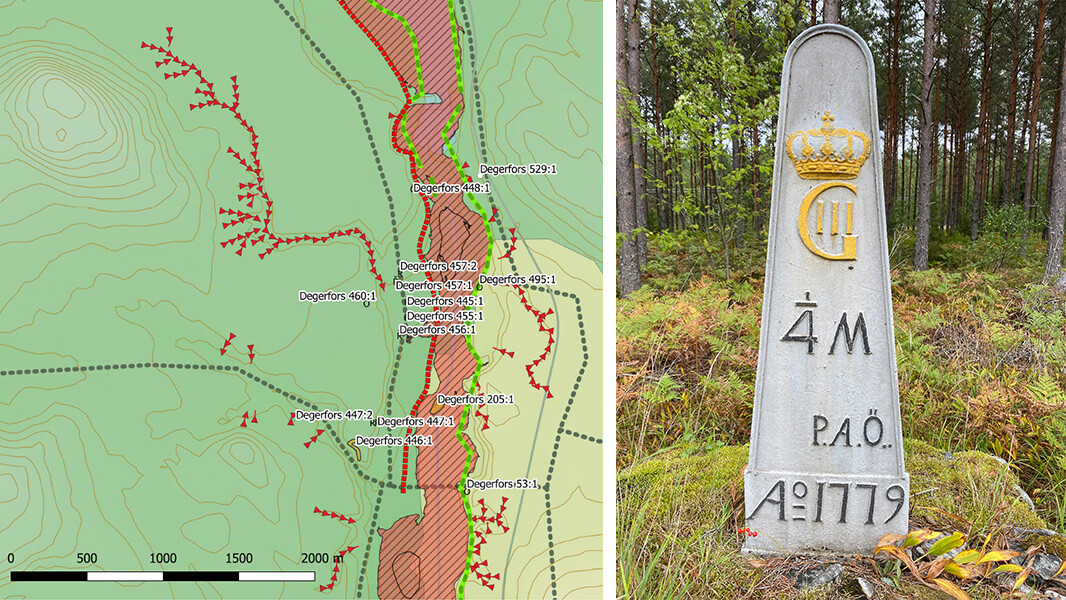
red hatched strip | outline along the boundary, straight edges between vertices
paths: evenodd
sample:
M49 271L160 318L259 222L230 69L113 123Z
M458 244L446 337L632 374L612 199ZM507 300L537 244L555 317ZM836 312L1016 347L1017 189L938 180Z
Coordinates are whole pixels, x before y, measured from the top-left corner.
M356 16L344 0L338 0L339 4L353 21L374 45L393 73L405 98L404 105L393 119L390 142L395 152L407 156L412 180L418 183L417 166L413 152L399 145L401 122L412 104L408 88L394 62L381 44L362 21ZM437 336L432 336L427 358L425 384L422 392L409 413L414 416L428 394L435 351ZM429 197L422 193L419 193L424 205L424 218L416 247L419 260L425 261L423 249L429 226L431 215L431 205ZM409 445L404 445L401 470L400 493L406 493L409 458ZM412 428L407 428L407 436L412 435Z
M408 157L410 171L413 182L418 182L417 168L414 153L408 149L401 147L398 142L401 136L400 125L403 118L412 105L411 96L403 78L392 59L381 44L362 21L356 16L344 0L338 0L339 4L373 44L390 68L397 80L405 97L405 104L394 117L391 129L391 144L394 151ZM424 261L423 247L430 220L431 206L430 200L425 194L419 193L424 205L425 215L417 244L417 254L420 260Z

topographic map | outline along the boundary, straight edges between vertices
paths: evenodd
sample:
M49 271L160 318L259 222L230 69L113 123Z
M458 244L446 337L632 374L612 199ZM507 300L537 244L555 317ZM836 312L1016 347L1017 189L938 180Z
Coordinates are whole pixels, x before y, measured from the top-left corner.
M0 430L0 598L599 598L603 591L603 72L602 4L580 0L189 0L184 2L0 0Z

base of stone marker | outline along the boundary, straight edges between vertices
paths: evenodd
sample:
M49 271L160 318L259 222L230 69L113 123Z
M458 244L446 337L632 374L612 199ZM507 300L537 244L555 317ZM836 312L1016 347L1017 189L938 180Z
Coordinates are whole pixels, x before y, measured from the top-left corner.
M887 533L905 534L908 529L909 501L909 476L897 477L863 475L815 474L767 471L753 473L745 469L745 526L758 534L754 537L748 536L743 547L743 552L759 554L849 554L872 555L880 538Z

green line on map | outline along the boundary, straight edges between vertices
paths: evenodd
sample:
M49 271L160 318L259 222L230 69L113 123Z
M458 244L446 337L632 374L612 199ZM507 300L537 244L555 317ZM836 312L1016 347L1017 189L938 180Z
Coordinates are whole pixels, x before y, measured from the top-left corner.
M400 22L406 31L411 41L416 70L417 88L416 93L411 99L412 103L424 97L425 93L417 39L406 19L402 16L387 9L374 0L366 0L369 4L386 15ZM400 120L400 130L416 163L416 168L422 168L422 164L416 148L408 133L406 125L406 112Z
M417 167L419 169L423 168L423 164L420 158L417 150L407 130L407 113L405 112L400 121L400 130L408 146L411 151Z
M385 8L375 0L367 0L368 3L386 15L400 22L406 31L411 41L415 60L417 84L417 93L413 100L421 99L424 95L422 70L419 58L419 52L417 39L406 19L402 16Z
M474 549L474 526L472 508L466 492L466 482L468 478L473 452L460 435L470 406L466 406L457 435L467 451L467 458L461 479L460 491L467 514L468 530L468 545L464 570L457 587L458 600L463 600ZM453 0L449 0L449 11L458 90L461 98L464 92L458 35L458 26ZM458 156L449 139L448 132L462 110L462 105L458 105L440 134L460 176L460 183L465 182L467 177ZM473 194L468 192L467 197L481 216L486 233L488 243L485 264L480 274L487 273L491 263L494 240L489 222L489 216ZM469 393L475 394L476 388L483 362L473 346L472 336L466 335L467 347L476 360L476 366ZM480 284L475 287L474 294L476 297L481 289Z
M471 563L471 549L473 542L473 521L471 504L465 488L474 452L461 433L465 427L470 406L468 405L464 407L459 426L456 431L456 435L466 451L466 458L459 488L467 518L468 528L468 547L464 570L458 585L458 598L461 600L465 598L464 591ZM480 369L481 360L478 360L478 368Z
M458 582L457 593L459 600L465 599L465 587L472 562L474 543L474 525L472 507L465 489L473 459L473 450L462 434L469 416L469 404L464 408L455 434L467 453L459 487L467 519L468 531L468 543L463 574ZM385 14L399 21L407 32L412 44L418 83L418 91L412 102L425 96L417 39L405 18L381 6L376 0L366 1ZM462 96L463 86L457 21L453 1L449 0L449 10L458 92ZM466 196L481 216L487 237L486 259L481 274L486 273L490 267L494 242L488 214L472 193L467 192ZM463 108L461 104L455 107L441 134L446 148L451 156L462 183L467 177L447 134L461 113ZM484 363L474 347L472 337L469 333L465 338L467 349L475 359L476 363L469 390L471 394L475 394L482 367ZM400 130L419 168L423 166L414 144L406 130L406 114L400 119ZM479 283L472 294L476 296L482 291ZM464 325L473 326L472 322L468 321Z

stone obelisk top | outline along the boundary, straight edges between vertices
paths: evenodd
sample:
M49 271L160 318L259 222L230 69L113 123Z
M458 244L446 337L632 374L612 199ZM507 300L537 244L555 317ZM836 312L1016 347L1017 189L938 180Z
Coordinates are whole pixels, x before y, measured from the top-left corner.
M745 475L746 525L760 535L746 538L745 551L776 553L872 553L878 539L885 534L907 531L909 486L903 458L873 57L865 43L854 31L836 24L808 28L792 43L784 59L769 227L768 254L749 462Z

